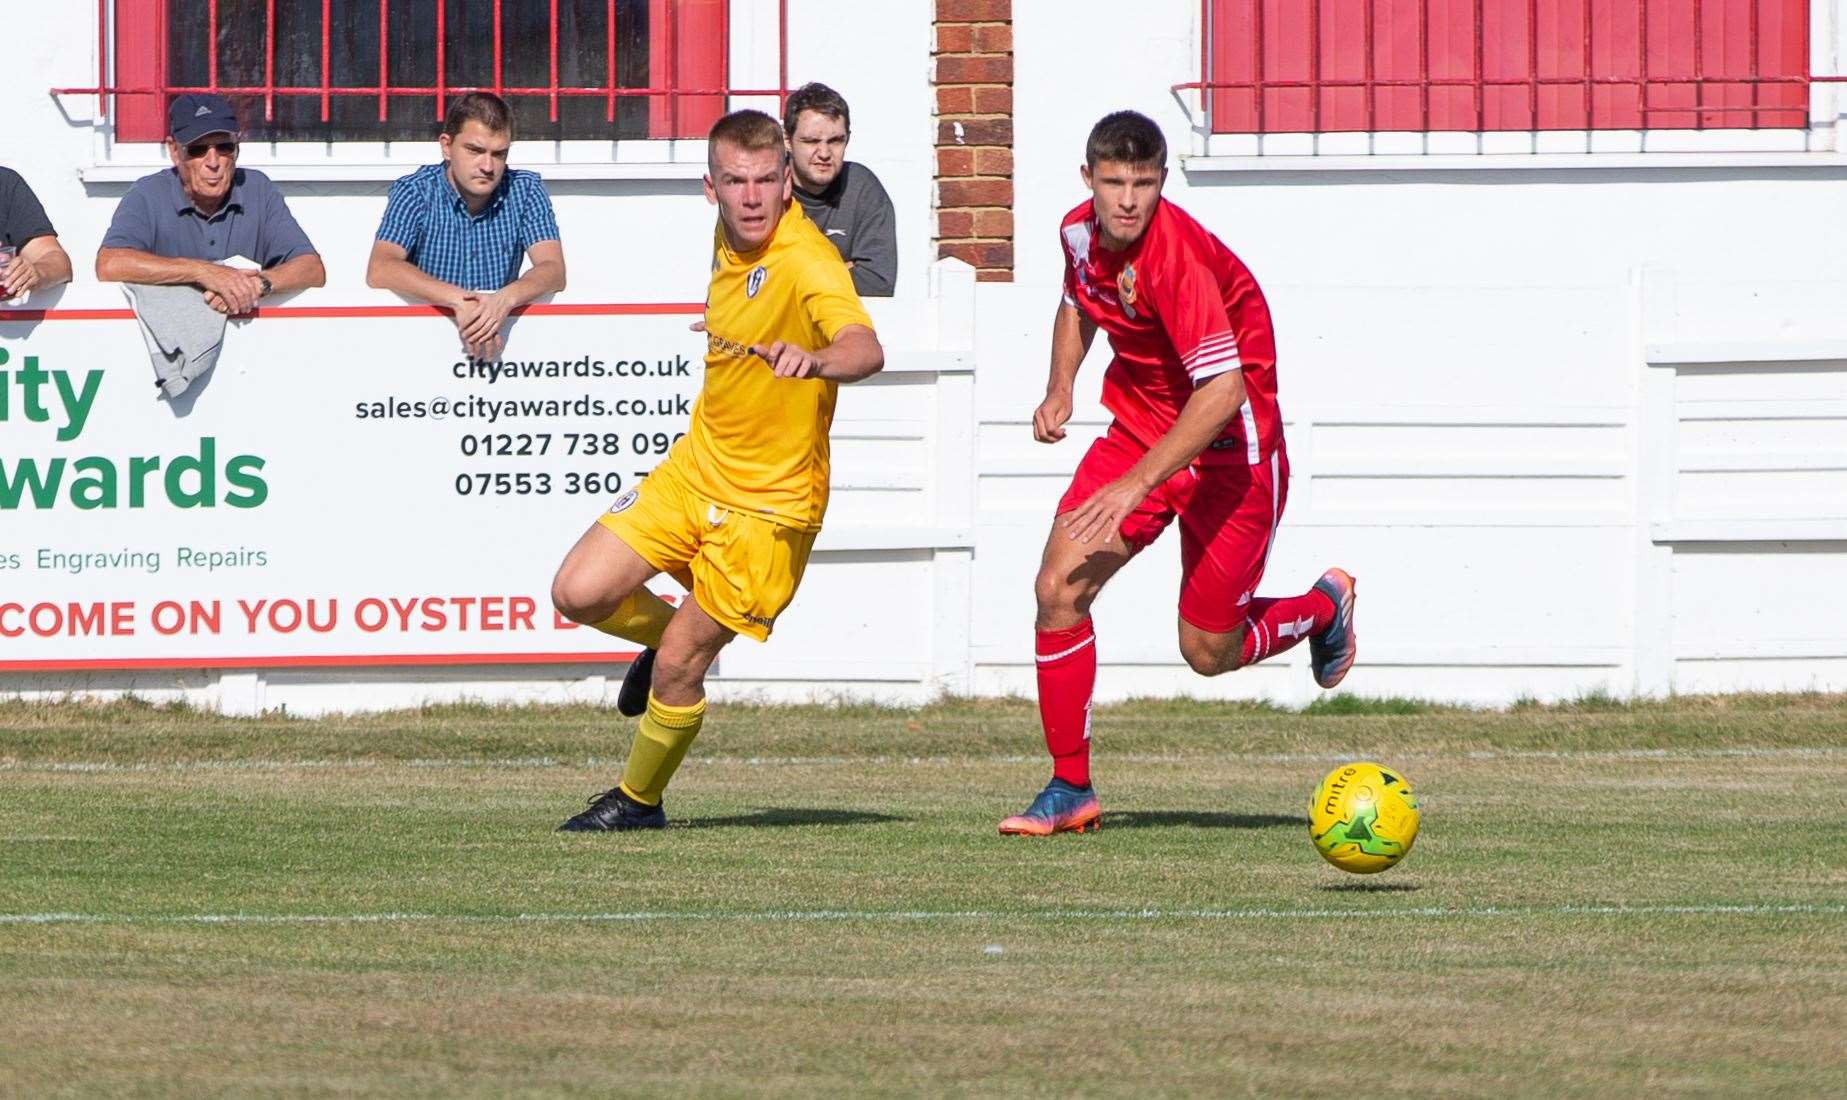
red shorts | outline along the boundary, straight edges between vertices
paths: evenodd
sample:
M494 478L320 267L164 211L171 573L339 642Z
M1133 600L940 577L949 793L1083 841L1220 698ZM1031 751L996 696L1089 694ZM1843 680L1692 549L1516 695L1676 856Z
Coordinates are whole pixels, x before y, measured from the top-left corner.
M1186 466L1154 490L1123 520L1119 531L1133 554L1152 543L1177 516L1180 520L1182 569L1179 615L1188 623L1210 633L1228 633L1245 622L1245 609L1262 577L1271 544L1286 501L1289 469L1286 453L1280 446L1263 464L1230 463ZM1096 491L1127 472L1147 451L1114 423L1087 451L1056 511L1061 515L1080 506Z

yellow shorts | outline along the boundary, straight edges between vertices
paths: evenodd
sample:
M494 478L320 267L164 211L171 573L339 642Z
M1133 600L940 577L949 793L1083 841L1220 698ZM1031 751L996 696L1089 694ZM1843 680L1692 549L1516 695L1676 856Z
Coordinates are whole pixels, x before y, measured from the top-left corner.
M620 495L598 521L649 563L687 587L700 607L721 625L761 642L768 638L775 620L791 601L803 574L816 534L716 505L695 493L668 461L657 466L641 483Z

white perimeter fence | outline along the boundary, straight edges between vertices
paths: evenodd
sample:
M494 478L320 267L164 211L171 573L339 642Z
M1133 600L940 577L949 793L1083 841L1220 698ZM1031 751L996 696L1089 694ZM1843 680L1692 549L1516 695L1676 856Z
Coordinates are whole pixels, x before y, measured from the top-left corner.
M699 383L696 305L553 305L516 321L501 373L484 377L459 360L447 320L368 295L308 294L231 328L215 375L174 407L157 400L142 338L113 288L77 287L0 320L0 694L178 696L231 712L359 710L461 698L531 701L608 698L628 647L555 619L546 596L555 562L615 493L659 460ZM1361 651L1351 690L1494 703L1529 697L1847 686L1847 461L1847 285L1693 285L1640 272L1629 286L1273 287L1294 482L1265 590L1300 592L1329 563L1359 575ZM740 640L721 657L713 682L719 697L925 699L940 693L1031 693L1031 581L1056 497L1104 416L1094 403L1102 354L1086 365L1070 439L1056 448L1033 444L1027 423L1043 389L1054 288L976 284L966 266L947 260L934 267L928 296L869 303L891 356L883 376L842 390L834 432L834 503L801 592L766 646ZM1313 696L1304 651L1210 682L1187 672L1174 647L1178 543L1165 539L1124 572L1098 605L1101 698L1177 693L1301 702Z

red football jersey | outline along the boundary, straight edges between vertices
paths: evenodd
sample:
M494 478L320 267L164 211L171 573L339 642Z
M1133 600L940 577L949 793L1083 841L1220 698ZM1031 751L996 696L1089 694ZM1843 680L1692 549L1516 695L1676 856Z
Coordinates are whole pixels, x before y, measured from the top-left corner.
M1108 336L1114 355L1103 380L1103 404L1134 439L1149 447L1173 426L1196 385L1229 370L1242 370L1247 401L1202 456L1203 462L1241 461L1254 465L1266 460L1283 441L1276 391L1274 333L1266 301L1250 270L1215 236L1169 200L1161 199L1141 240L1121 253L1101 248L1093 205L1088 199L1063 218L1061 234L1066 261L1064 297Z

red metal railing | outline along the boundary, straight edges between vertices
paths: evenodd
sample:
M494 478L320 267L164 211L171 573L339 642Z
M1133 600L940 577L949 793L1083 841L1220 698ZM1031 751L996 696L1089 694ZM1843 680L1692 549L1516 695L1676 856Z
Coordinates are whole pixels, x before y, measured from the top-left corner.
M1816 75L1809 67L1807 0L1201 0L1201 79L1174 85L1172 91L1199 90L1213 132L1236 133L1710 128L1718 118L1748 117L1746 128L1807 128L1812 84L1847 82L1847 77ZM1774 50L1765 51L1766 35L1775 34ZM1433 42L1433 24L1448 32Z
M548 84L508 86L503 77L502 1L493 2L492 85L453 85L448 82L444 2L434 4L435 70L433 84L397 85L389 82L389 0L378 0L378 83L334 84L331 77L331 0L321 0L319 85L276 84L276 0L267 0L262 84L227 84L219 81L218 36L219 0L207 0L209 51L205 85L180 85L167 82L165 58L167 17L165 0L117 0L115 47L121 50L126 9L134 9L136 40L145 30L150 55L135 66L135 76L154 75L154 80L109 80L112 60L119 75L125 66L111 54L109 0L97 0L98 69L95 87L51 88L53 94L96 94L101 117L111 118L112 98L142 97L153 102L152 110L137 110L141 129L149 119L164 133L163 109L168 96L192 92L261 97L265 122L273 121L278 97L319 98L321 122L331 121L333 97L377 97L379 122L386 121L391 96L430 97L435 118L441 119L452 94L485 89L507 97L545 97L551 122L558 122L561 97L603 98L606 121L615 122L617 98L646 97L650 102L650 136L697 136L704 133L705 118L696 134L680 132L694 120L682 117L682 103L692 100L700 109L687 114L716 118L729 96L777 96L780 102L787 94L788 0L778 0L778 85L773 88L741 88L728 85L730 46L729 0L650 0L650 86L618 87L617 1L606 0L605 81L598 86L562 86L559 81L558 0L550 0ZM120 140L136 140L120 133L129 104L114 103ZM703 34L686 34L680 24L690 10L692 21ZM690 77L692 86L681 86L682 76Z

